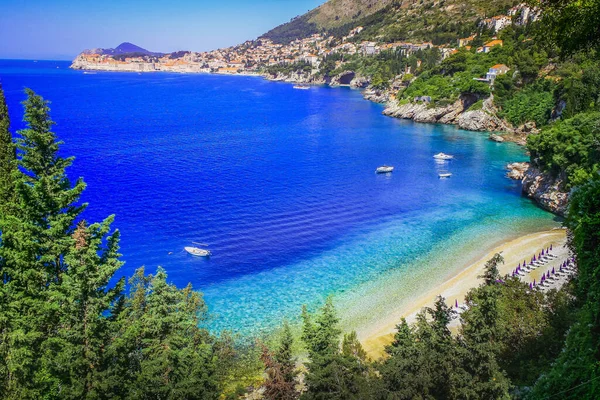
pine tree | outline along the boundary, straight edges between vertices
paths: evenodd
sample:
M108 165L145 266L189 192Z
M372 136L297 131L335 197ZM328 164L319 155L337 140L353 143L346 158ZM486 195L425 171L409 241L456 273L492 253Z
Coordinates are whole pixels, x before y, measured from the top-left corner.
M73 234L74 244L64 259L68 268L64 274L61 284L52 295L60 301L61 309L58 331L43 344L45 368L55 376L60 377L61 385L60 398L86 399L99 397L96 373L100 370L104 356L103 351L110 341L111 319L106 317L123 290L124 282L122 278L114 287L108 288L109 282L123 263L119 260L119 231L109 234L114 217L110 216L103 223L86 226L85 221L81 221Z
M14 174L16 171L16 150L10 130L9 132L10 123L7 106L1 84L0 86L0 215L4 214L8 212L8 208L14 201Z
M2 244L0 254L2 260L4 309L2 323L4 358L2 362L2 384L8 397L19 398L37 398L57 390L59 382L45 367L41 352L43 341L55 332L61 310L60 305L52 296L53 286L59 283L66 268L64 258L73 242L74 221L84 207L76 205L85 184L80 180L72 187L65 170L72 162L71 158L62 158L58 154L60 144L51 129L54 123L50 118L48 102L27 88L28 99L24 102L26 129L19 132L21 138L17 140L18 161L22 171L14 174L15 196L14 209L0 216L0 230L2 234Z
M302 399L354 399L365 398L360 394L366 385L361 382L361 375L354 368L360 364L353 358L345 357L340 350L339 336L341 332L338 326L339 321L334 308L332 299L330 296L316 316L310 315L304 306L302 316L304 321L302 339L308 351L310 361L307 365L308 372L305 376L307 391L302 395ZM347 349L358 348L353 344L347 344Z
M484 274L478 278L483 278L486 285L491 285L496 283L500 278L498 267L499 264L504 263L503 257L499 254L495 254L491 259L487 261L484 267Z
M100 385L103 389L105 398L118 397L135 397L142 392L144 398L218 399L217 358L215 354L213 340L206 330L199 327L207 315L206 306L200 295L189 286L181 290L168 283L165 271L159 268L156 274L146 276L143 269L139 269L129 283L130 291L120 312L116 318L118 327L114 338L107 349L107 358Z
M298 398L298 393L296 389L296 378L297 374L295 364L295 360L292 355L293 337L288 323L286 320L283 326L280 343L274 352L270 350L264 344L260 344L262 348L261 359L265 367L265 372L267 376L263 385L264 390L263 395L266 400L292 400Z

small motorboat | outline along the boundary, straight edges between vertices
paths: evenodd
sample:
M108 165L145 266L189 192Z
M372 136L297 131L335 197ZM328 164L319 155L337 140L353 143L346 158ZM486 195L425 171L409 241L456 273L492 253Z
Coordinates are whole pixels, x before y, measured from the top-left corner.
M439 178L448 178L452 176L452 174L448 172L442 172L438 174Z
M388 166L384 165L382 166L381 166L376 169L376 173L380 174L385 173L389 173L393 172L394 168L393 166Z
M434 155L433 158L437 159L438 160L450 160L454 158L452 155L446 154L442 152L439 153Z
M193 247L187 246L189 247L184 247L185 251L194 256L201 257L207 257L211 255L211 251L195 247Z
M293 86L293 89L306 90L310 89L310 86L305 84L298 84Z

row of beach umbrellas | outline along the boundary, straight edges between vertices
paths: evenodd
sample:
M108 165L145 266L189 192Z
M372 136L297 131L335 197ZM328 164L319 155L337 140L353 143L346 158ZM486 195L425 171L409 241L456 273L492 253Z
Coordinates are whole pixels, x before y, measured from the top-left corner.
M557 257L552 254L553 248L552 243L549 247L543 249L539 252L531 257L529 263L525 260L516 267L512 274L513 277L518 276L523 276L527 273ZM543 274L539 283L535 280L529 284L530 289L532 290L537 287L544 286L546 283L555 279L555 275L569 274L574 272L574 258L569 258L559 265L558 270L554 267ZM454 308L458 309L459 307L458 299L456 298ZM504 283L504 281L499 278L498 283Z

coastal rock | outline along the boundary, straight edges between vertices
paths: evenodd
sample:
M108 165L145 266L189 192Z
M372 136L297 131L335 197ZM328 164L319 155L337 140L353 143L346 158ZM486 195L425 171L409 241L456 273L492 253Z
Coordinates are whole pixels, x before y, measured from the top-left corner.
M496 116L496 111L493 105L493 99L491 96L484 101L482 109L476 110L469 110L469 107L479 99L475 96L469 95L465 95L460 97L455 103L445 106L441 106L435 107L426 102L415 102L403 104L398 104L390 101L382 114L398 118L411 119L417 122L452 124L456 124L462 129L474 131L508 131L509 128L505 122Z
M360 76L355 76L355 78L350 82L350 86L354 88L365 88L369 86L370 82L368 78Z
M320 85L328 83L323 77L316 74L308 73L310 72L305 73L293 72L294 73L287 74L279 73L275 75L266 75L265 78L269 80L283 82L295 83L310 84Z
M516 162L507 165L507 170L509 171L506 176L511 179L522 181L524 178L526 173L529 168L530 164L527 162Z
M436 123L443 117L455 111L455 105L451 105L444 107L431 107L426 103L409 103L401 105L395 104L390 104L384 109L383 114L397 118L406 119L411 119L417 122L432 123Z
M381 90L373 88L367 88L363 93L363 97L367 100L378 103L387 103L390 99L390 95L389 91L385 90Z
M565 215L567 208L569 194L563 189L565 180L560 177L556 178L547 173L543 173L536 167L531 166L526 172L522 182L522 190L525 195L535 201L541 207L551 212L561 216Z
M535 122L528 122L519 126L515 129L512 131L516 134L525 136L531 134L535 134L539 133L539 129L537 129Z
M508 130L508 126L501 119L496 116L496 110L493 104L493 96L490 96L484 101L481 110L468 110L459 116L458 121L459 128L475 131L504 131Z
M496 142L501 143L505 141L505 140L502 136L492 133L491 135L490 133L489 139Z
M351 85L351 84L356 78L356 73L353 71L345 71L331 78L329 85L333 87L340 86L344 86Z

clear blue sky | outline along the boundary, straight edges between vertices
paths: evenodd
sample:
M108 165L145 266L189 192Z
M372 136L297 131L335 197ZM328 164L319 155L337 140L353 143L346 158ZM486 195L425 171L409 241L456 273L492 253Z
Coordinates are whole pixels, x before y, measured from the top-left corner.
M272 28L323 3L324 0L122 0L0 0L0 58L71 59L84 48L115 47L122 42L128 41L152 51L168 52L180 50L202 51L237 44L249 39L253 39Z

